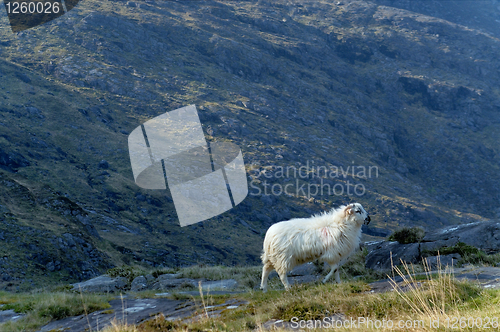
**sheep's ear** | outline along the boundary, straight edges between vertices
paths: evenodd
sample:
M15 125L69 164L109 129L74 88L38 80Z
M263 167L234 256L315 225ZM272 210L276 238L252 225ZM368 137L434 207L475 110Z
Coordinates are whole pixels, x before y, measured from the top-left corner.
M354 204L348 204L350 205L346 206L345 210L344 210L346 215L350 215L354 213Z

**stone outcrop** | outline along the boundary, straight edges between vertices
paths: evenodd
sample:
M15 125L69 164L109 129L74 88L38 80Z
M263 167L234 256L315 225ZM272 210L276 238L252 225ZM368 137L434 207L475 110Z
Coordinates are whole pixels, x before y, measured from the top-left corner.
M377 270L391 269L391 252L392 254L392 261L394 265L399 265L401 260L410 263L420 263L426 252L438 250L443 247L450 247L455 245L460 242L464 243L482 250L487 253L495 253L500 252L500 222L496 221L485 221L447 227L434 231L428 233L420 243L401 244L395 241L379 241L366 243L365 245L369 252L366 258L366 267ZM458 260L460 255L453 254L441 257L441 264L450 263L452 259ZM435 263L435 258L432 258L430 262Z

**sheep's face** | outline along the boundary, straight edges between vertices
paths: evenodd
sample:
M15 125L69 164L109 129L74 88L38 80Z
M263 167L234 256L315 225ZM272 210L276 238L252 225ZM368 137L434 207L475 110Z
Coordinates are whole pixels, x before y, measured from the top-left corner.
M352 220L353 220L359 225L363 224L368 225L371 221L370 217L361 204L357 203L354 203L350 204L345 208L346 216L350 216Z

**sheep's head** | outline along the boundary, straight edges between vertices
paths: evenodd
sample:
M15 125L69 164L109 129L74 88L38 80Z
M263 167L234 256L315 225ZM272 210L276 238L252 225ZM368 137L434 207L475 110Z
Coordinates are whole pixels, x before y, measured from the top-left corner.
M368 225L371 221L370 217L361 204L357 203L352 203L345 207L345 212L346 216L350 217L350 218L355 220L357 224L361 225L362 224Z

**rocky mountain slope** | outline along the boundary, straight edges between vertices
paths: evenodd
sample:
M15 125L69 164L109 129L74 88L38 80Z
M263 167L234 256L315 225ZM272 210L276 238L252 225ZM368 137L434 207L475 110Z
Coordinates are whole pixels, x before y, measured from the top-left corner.
M399 226L420 225L429 230L446 225L498 217L500 119L498 38L474 27L375 2L361 1L286 1L131 2L86 0L60 18L42 26L16 34L10 32L5 12L0 10L0 254L0 288L13 289L58 280L80 280L101 274L108 268L122 263L173 266L197 263L258 264L264 231L275 221L309 214L352 201L360 201L373 218L365 237L384 236ZM227 213L190 227L180 228L169 191L142 190L134 184L128 154L127 135L140 124L160 114L190 104L197 105L208 141L232 141L242 148L249 178L249 195L245 201ZM264 190L276 192L291 183L290 195L263 195ZM305 173L282 172L291 167L307 169ZM328 175L318 171L318 166L329 167ZM315 184L323 185L324 191L315 194Z
M377 4L389 6L411 11L421 14L442 19L447 21L490 34L496 37L500 37L499 25L500 27L500 2L497 0L481 0L477 1L463 0L451 0L447 1L431 0L414 1L410 0L374 0Z

